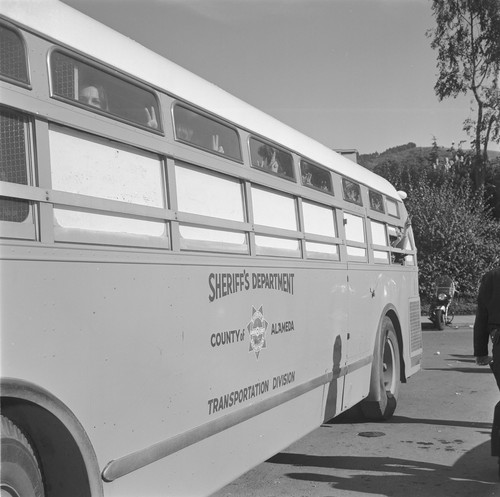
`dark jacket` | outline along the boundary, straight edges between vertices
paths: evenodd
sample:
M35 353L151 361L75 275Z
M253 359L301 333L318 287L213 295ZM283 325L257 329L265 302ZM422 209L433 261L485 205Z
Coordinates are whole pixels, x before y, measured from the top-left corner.
M488 348L489 332L495 328L500 328L500 267L485 274L482 279L479 290L478 296L476 316L474 326L474 355L477 357L488 355Z

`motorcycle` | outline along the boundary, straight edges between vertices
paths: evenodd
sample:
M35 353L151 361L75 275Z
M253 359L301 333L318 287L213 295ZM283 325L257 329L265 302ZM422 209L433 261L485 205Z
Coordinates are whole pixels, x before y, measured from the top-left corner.
M438 330L443 330L445 326L449 325L453 322L454 314L451 306L456 290L456 286L453 280L448 276L442 276L437 279L434 285L435 289L434 297L429 310L429 318Z

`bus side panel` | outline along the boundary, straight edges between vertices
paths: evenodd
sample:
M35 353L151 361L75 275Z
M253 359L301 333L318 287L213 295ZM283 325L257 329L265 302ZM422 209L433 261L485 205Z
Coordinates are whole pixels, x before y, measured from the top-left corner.
M360 356L372 355L374 350L376 333L381 317L381 313L388 305L397 310L399 323L402 329L401 337L402 341L401 345L406 366L407 377L419 367L412 370L410 366L412 362L411 353L415 347L410 343L411 339L410 329L412 318L413 303L418 303L418 271L409 271L398 265L389 266L384 265L380 270L373 266L367 267L349 268L350 294L349 309L349 324L354 340L349 341L349 353L348 362L352 362L351 347L356 342L356 357ZM420 325L419 315L417 315L417 329ZM360 309L364 309L361 314Z
M209 495L286 447L319 426L322 420L320 406L323 393L319 388L285 404L187 448L104 486L105 495L115 497L146 495L162 495L180 497L189 497Z
M332 371L339 340L344 344L346 331L345 270L299 269L291 265L287 267L216 266L215 259L185 256L183 265L161 263L143 264L115 260L88 262L64 261L57 250L51 254L52 261L21 260L2 262L2 375L33 382L45 388L68 405L88 432L102 469L112 461L282 394L295 387L313 382ZM188 453L194 464L202 464L207 453L217 454L217 469L210 486L216 488L319 425L323 420L327 388L315 388L312 392L282 405L168 458L136 472L138 476L157 467L162 474L164 463L174 477L181 474L179 461ZM201 478L193 483L193 493L209 487ZM242 463L233 461L238 455L244 459ZM260 443L260 435L265 433L265 442Z

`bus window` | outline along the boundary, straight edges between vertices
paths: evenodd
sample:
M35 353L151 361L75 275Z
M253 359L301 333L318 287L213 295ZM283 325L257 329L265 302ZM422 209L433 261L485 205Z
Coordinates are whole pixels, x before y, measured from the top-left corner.
M49 133L52 174L52 186L56 190L150 207L164 208L166 204L164 189L163 164L158 156L89 135L72 131L53 128ZM54 207L54 218L56 226L67 229L76 229L130 235L145 235L151 237L167 237L165 221L126 216L119 213L103 214L76 207Z
M387 198L387 210L388 214L394 217L399 217L399 212L397 202L391 199Z
M262 142L251 137L249 142L252 167L264 170L265 171L285 178L294 180L293 163L292 155L278 148Z
M241 183L237 180L185 166L176 166L175 170L178 207L179 211L235 221L244 221L244 207Z
M233 160L242 161L240 142L238 134L236 130L215 120L193 111L179 105L175 105L174 109L175 133L176 139L189 144L229 158Z
M204 228L192 226L180 225L179 230L181 241L181 249L186 250L197 250L219 252L228 252L244 254L248 254L249 251L248 240L246 233L213 229Z
M193 167L177 165L175 169L178 208L180 212L234 221L244 222L245 218L242 186L238 180L213 173L209 173ZM189 226L180 224L181 248L191 250L208 250L244 253L248 253L248 242L246 233Z
M398 228L395 226L389 225L388 228L389 241L391 246L394 246L398 239Z
M339 252L338 245L333 245L322 243L313 242L306 240L306 249L307 257L313 259L322 259L339 260L340 257Z
M343 187L343 192L344 200L362 206L362 202L360 185L343 177L342 181Z
M303 200L302 206L304 217L304 229L306 233L335 237L337 236L335 223L334 212L331 208L320 206Z
M297 219L294 198L286 195L275 193L252 185L252 198L254 219L254 223L266 226L297 231Z
M379 193L372 190L369 190L369 196L370 208L376 212L385 213L383 198L382 194Z
M17 113L0 108L0 180L7 182L25 185L29 185L29 175L28 177L29 165L27 131L27 120L21 115ZM30 211L30 202L26 200L4 197L0 197L0 221L5 221L21 223L28 218Z
M295 257L301 257L301 253L299 241L295 239L290 239L259 235L255 235L256 251L257 255L263 255Z
M297 231L298 227L295 199L293 197L276 193L252 185L253 220L255 224L283 230ZM291 239L291 238L256 235L257 255L275 255L295 257L301 257L300 245L297 238Z
M29 84L27 57L24 43L20 36L15 31L0 24L0 78L13 82L21 83L25 85Z
M365 239L364 222L362 217L347 213L344 213L344 220L347 249L348 258L354 260L366 260L366 248L362 246L366 243Z
M315 258L338 259L339 253L337 244L331 244L314 242L307 239L308 234L332 237L337 237L334 212L331 208L320 206L303 200L302 205L304 224L304 230L306 234L306 251L308 257Z
M373 245L384 246L388 246L388 243L386 231L386 225L383 223L370 220L370 224L372 240ZM390 252L376 249L373 252L375 262L379 262L388 263L389 261L389 253Z
M96 112L109 114L111 117L153 130L161 130L159 106L155 96L152 92L129 82L92 65L58 51L53 51L51 55L51 74L52 96L63 99L71 103L81 105L88 109Z
M333 189L331 176L330 172L320 167L302 160L301 160L300 164L301 168L301 179L303 185L323 191L328 192L333 194Z

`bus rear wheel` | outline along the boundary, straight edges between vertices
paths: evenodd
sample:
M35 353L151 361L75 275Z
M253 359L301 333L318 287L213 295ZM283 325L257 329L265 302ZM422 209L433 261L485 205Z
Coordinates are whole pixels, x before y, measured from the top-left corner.
M1 414L1 454L0 481L1 497L44 497L44 491L41 473L39 465L33 450L28 441L19 428L9 419Z
M401 368L398 341L392 321L386 316L382 323L382 342L379 353L381 354L378 374L380 386L380 400L372 401L362 401L361 406L362 412L367 419L378 421L390 419L396 410L399 393Z

